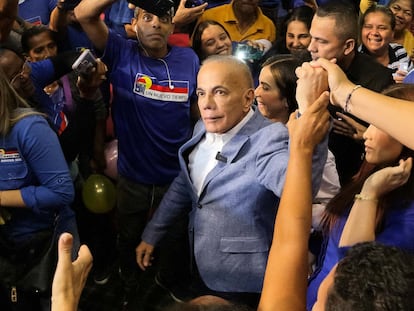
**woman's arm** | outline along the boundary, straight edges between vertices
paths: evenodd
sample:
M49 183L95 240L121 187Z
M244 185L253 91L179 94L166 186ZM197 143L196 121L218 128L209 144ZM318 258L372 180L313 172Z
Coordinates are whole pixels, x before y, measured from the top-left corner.
M339 66L325 59L321 58L310 64L316 67L322 66L328 73L328 79L331 95L331 102L336 105L341 107L357 117L381 129L410 148L414 150L414 136L407 133L414 132L414 106L412 101L402 100L386 96L361 87L354 91L353 90L355 86L346 76ZM347 98L352 92L351 96L346 107ZM315 70L314 74L318 74Z
M325 135L329 127L329 114L326 108L328 103L328 93L324 92L303 114L299 119L294 119L293 114L288 124L290 137L290 153L285 184L276 219L272 246L270 250L264 281L264 285L258 310L262 311L287 310L291 311L298 310L305 310L308 267L308 241L311 224L312 196L312 158L313 150Z
M30 208L36 212L41 212L41 210L48 210L61 206L68 205L72 202L74 194L73 184L70 177L67 164L65 160L56 135L43 117L37 116L33 117L26 117L18 122L13 130L17 132L16 136L20 155L25 162L28 170L26 184L19 189L9 189L1 192L1 206L16 207L26 207Z
M370 241L374 241L376 237L375 233L377 208L378 204L378 199L393 190L405 184L410 176L412 164L412 158L405 160L400 160L399 166L391 167L387 167L371 175L365 182L360 194L356 196L355 201L347 220L342 233L339 244L340 247L351 246L357 243Z

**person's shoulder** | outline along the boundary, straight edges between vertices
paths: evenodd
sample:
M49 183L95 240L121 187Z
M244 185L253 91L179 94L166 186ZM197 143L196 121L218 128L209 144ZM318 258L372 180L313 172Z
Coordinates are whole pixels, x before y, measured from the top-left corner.
M257 130L254 134L255 136L260 137L260 140L264 140L269 141L273 140L286 139L288 138L288 131L286 125L281 122L272 122L266 118L260 115L252 122L255 122L258 126Z
M392 42L388 44L390 45L389 46L394 49L404 48L402 44L393 42Z
M406 29L404 31L404 38L410 40L414 41L414 36L412 32L410 30Z
M123 37L124 36L120 36L114 29L109 28L108 31L108 43L111 43L115 45L115 46L124 45L128 45L134 48L135 50L135 48L138 44L137 40ZM120 49L121 51L124 49Z
M367 76L375 76L379 79L383 77L377 75L380 74L392 76L392 70L386 67L379 63L372 57L366 54L360 52L356 52L355 56L348 71L352 74L358 71L358 75Z
M209 20L207 19L217 20L218 17L223 16L223 14L227 14L228 12L232 12L232 9L231 4L221 4L223 5L216 6L208 9L204 11L200 18L203 20Z
M32 108L18 108L16 112L16 115L21 117L17 123L16 121L16 124L29 123L41 121L42 123L45 122L47 123L45 116L34 109Z
M190 47L185 47L172 45L171 47L170 45L170 54L173 55L184 55L186 54L192 56L197 56L193 49Z
M192 48L188 47L170 46L169 58L173 58L178 60L184 63L189 63L192 61L199 63L199 60L197 55Z
M389 43L389 46L391 50L395 53L400 55L401 54L405 54L403 53L407 54L407 52L403 45L398 43Z
M19 131L23 130L30 133L33 129L34 126L38 126L42 127L45 126L49 128L50 128L49 124L44 116L40 114L35 112L34 109L30 108L19 108L17 112L16 111L16 116L20 116L20 119L14 124L13 128L15 131Z
M279 122L274 122L268 121L271 123L263 122L258 130L250 136L250 140L252 144L256 150L259 154L266 154L274 152L276 150L283 150L287 151L289 142L289 135L287 127L283 123Z
M276 27L272 20L269 17L265 15L260 7L258 7L259 14L258 16L258 20L260 20L264 23L268 23L274 25L272 26Z

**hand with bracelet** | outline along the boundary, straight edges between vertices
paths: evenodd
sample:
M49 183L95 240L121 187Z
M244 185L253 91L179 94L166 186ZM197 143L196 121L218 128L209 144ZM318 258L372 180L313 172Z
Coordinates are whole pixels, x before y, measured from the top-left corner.
M411 172L412 162L412 157L405 160L401 159L398 166L392 166L386 167L376 172L369 177L365 182L363 186L360 194L362 198L368 198L377 199L406 183L409 177Z
M384 129L379 128L371 124L363 134L365 149L365 159L359 171L353 178L328 204L325 211L323 226L327 233L325 238L326 248L323 261L315 274L309 282L307 300L309 302L308 306L317 299L317 292L322 282L333 268L346 254L349 247L359 243L373 241L396 247L408 252L414 252L414 238L412 233L414 229L414 179L412 172L412 158L414 158L414 150L405 144L400 138L393 135ZM389 98L394 101L399 99L408 100L413 96L414 87L406 84L395 84L376 96ZM356 111L370 100L361 100L371 91L361 88L352 94L351 105L351 112ZM353 88L352 84L347 90L348 95ZM343 95L344 101L349 96ZM409 131L404 134L409 137ZM371 115L375 114L371 109Z
M371 241L375 241L375 234L377 223L377 212L378 202L381 197L395 189L405 184L410 176L412 165L412 158L399 160L399 165L386 167L374 173L366 179L360 193L355 196L355 200L343 230L339 244L340 247L351 246L357 243Z

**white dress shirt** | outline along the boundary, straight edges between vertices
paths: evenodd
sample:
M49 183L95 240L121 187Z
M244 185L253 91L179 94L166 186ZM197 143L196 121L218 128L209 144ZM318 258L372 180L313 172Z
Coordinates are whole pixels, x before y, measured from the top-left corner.
M247 115L235 126L227 132L222 134L212 133L206 132L206 134L194 148L189 156L189 163L188 165L191 179L197 191L198 195L200 195L203 184L208 173L214 168L218 161L216 158L217 154L221 151L225 144L233 138L238 132L250 119L254 113L251 108Z

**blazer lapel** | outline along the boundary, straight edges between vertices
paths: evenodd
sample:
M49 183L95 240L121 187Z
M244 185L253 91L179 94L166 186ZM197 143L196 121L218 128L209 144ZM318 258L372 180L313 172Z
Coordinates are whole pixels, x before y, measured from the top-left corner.
M211 180L219 174L229 165L234 161L235 161L245 143L249 140L251 135L255 133L261 128L267 125L271 124L268 120L263 117L256 108L255 113L252 117L240 130L223 148L223 149L220 153L221 160L219 160L216 166L208 173L202 187L201 195L205 188Z
M198 193L197 192L197 191L193 184L191 180L190 173L188 167L188 159L189 155L195 146L197 144L198 144L205 134L206 132L204 126L198 126L199 130L195 133L194 134L192 138L183 145L181 147L179 150L179 154L178 157L181 170L183 171L188 182L192 189L194 194Z

